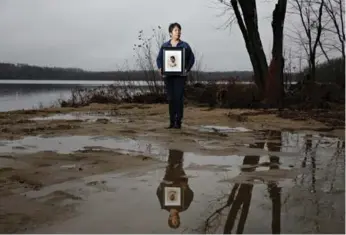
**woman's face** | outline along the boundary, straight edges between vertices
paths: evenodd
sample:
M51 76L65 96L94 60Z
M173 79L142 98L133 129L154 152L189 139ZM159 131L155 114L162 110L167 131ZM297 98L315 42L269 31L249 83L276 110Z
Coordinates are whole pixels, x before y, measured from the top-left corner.
M174 27L171 34L172 39L179 40L181 35L181 31L178 27Z

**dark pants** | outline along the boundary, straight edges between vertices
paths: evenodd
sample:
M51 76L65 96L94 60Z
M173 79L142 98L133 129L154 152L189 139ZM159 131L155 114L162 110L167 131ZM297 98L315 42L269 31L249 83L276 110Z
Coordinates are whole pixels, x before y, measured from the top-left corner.
M169 107L170 122L173 123L181 123L183 117L184 107L184 91L186 79L186 77L178 76L171 76L165 78L165 85Z

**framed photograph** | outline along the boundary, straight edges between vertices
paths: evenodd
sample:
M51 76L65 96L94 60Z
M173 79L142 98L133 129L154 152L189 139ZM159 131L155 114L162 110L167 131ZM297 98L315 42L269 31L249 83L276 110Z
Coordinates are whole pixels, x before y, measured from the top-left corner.
M167 206L181 206L181 188L179 187L165 187L164 196L164 205Z
M164 47L163 50L163 75L185 75L185 48L171 47Z

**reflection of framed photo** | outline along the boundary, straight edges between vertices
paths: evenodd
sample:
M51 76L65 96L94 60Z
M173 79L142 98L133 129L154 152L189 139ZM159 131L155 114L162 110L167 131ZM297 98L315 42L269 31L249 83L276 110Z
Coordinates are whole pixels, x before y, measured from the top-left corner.
M164 196L164 205L167 206L181 206L181 188L179 187L165 187Z
M185 73L185 48L173 47L164 47L163 50L163 75L184 75Z

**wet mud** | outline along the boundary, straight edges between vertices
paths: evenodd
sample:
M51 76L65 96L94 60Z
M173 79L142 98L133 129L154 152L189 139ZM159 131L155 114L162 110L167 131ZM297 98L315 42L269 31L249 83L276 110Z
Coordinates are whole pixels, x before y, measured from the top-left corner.
M163 127L165 123L158 110L128 107L119 111L122 115L116 117L91 114L77 117L74 113L56 115L26 116L37 125L46 125L58 122L78 120L81 126L73 132L68 130L52 133L43 131L38 135L19 135L0 139L0 232L11 233L226 233L345 233L345 141L336 131L322 132L314 131L311 126L306 130L299 130L301 126L309 127L307 123L293 123L291 127L300 127L293 130L278 130L279 126L266 131L261 115L254 121L239 122L227 120L227 115L220 118L219 125L211 119L214 114L201 113L207 116L191 118L182 130L167 131ZM156 113L146 119L134 118L151 112ZM13 128L20 128L26 122L13 124ZM111 121L97 122L100 117ZM279 118L273 121L279 123Z

